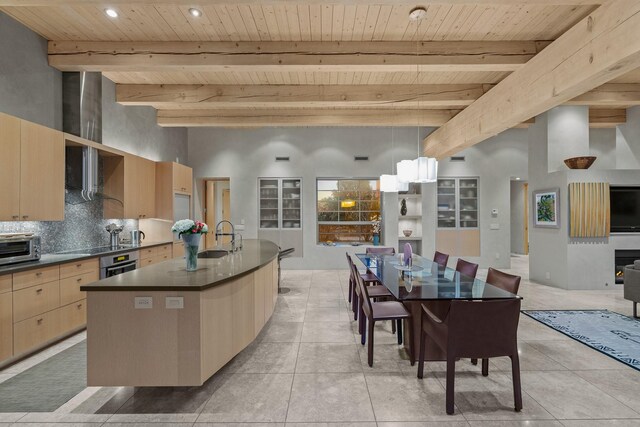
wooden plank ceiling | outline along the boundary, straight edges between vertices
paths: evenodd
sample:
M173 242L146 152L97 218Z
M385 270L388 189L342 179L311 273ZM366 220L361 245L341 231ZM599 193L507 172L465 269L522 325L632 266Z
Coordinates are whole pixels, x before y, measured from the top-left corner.
M335 0L330 2L305 0L271 1L247 0L200 0L197 6L187 0L111 0L0 0L0 9L49 40L50 64L60 69L102 71L105 76L118 84L118 102L130 105L150 105L158 110L158 122L164 126L235 126L424 125L441 126L477 100L605 2L610 0L440 0L428 3L426 19L416 22L407 18L411 9L422 4L391 0ZM615 84L570 101L580 105L594 105L594 126L612 126L624 119L620 109L640 103L640 71L616 78ZM120 15L113 20L104 13L111 6ZM189 9L196 6L203 14L199 17L191 16Z

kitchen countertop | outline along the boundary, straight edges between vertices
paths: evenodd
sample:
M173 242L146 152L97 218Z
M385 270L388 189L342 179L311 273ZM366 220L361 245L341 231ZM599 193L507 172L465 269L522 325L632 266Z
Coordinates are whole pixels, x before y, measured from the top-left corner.
M42 255L40 261L31 261L8 265L0 266L0 275L4 274L13 273L60 264L77 261L125 252L131 251L147 247L152 247L172 243L172 241L165 241L161 242L153 242L143 243L137 246L126 245L116 249L105 248L103 252L89 253L90 250L96 248L83 249L58 253L46 254Z
M198 258L198 269L193 272L186 272L184 259L173 259L98 281L81 287L81 291L201 291L224 283L254 271L267 264L278 257L279 247L273 242L266 240L253 240L245 239L243 243L243 249L237 252L216 259Z

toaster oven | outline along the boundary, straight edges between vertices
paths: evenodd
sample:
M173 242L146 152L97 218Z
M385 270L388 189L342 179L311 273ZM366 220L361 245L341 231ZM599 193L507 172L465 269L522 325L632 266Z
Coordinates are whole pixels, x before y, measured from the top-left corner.
M8 235L0 236L0 265L12 264L22 262L39 260L41 256L41 241L39 236L19 235L14 236Z

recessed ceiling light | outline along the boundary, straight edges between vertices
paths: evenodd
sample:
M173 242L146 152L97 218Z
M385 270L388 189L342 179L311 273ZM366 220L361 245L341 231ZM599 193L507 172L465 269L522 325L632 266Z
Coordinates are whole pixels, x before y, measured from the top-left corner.
M106 15L112 18L117 18L118 16L118 14L116 10L109 8L105 9L105 11Z
M427 13L426 9L423 7L418 6L412 9L409 14L409 19L413 21L417 21L422 19L426 17Z
M191 8L190 7L189 12L193 17L199 17L203 14L202 13L199 9L193 8Z

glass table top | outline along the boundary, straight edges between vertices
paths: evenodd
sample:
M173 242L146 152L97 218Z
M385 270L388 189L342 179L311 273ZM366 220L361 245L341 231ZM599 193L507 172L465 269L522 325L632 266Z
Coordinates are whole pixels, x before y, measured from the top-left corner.
M355 254L358 258L380 281L393 295L398 301L423 300L484 300L521 298L516 295L478 279L473 279L449 268L443 268L433 261L414 254L411 268L403 267L401 255Z

